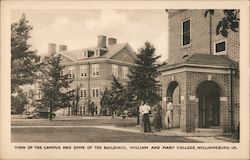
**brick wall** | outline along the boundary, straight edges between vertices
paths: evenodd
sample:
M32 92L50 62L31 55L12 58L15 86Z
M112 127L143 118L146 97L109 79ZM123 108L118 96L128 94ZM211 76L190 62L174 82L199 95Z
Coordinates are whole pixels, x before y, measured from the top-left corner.
M168 60L170 64L178 63L183 61L182 57L186 54L190 56L191 55L196 53L205 54L210 54L209 22L209 17L204 17L205 10L169 10L169 60ZM214 50L214 43L220 40L226 39L227 43L227 56L233 60L239 62L239 32L228 31L230 32L227 38L220 35L216 35L216 27L219 21L223 16L222 10L216 10L212 18L212 45L211 43L212 50L212 54ZM191 44L187 46L182 46L181 44L182 34L181 36L182 21L186 20L190 18L191 28L190 26L191 38Z

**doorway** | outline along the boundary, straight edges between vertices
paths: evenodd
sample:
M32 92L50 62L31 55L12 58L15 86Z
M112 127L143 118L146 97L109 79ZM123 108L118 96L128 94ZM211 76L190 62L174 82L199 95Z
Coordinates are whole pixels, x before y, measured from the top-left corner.
M219 101L220 95L220 88L218 84L212 81L204 81L198 86L197 91L197 96L199 99L198 108L199 124L199 128L212 128L220 126L220 99Z

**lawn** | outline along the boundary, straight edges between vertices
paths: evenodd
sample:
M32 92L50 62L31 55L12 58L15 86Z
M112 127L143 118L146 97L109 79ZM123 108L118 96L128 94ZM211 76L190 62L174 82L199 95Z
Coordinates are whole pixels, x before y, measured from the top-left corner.
M104 129L88 127L72 128L68 127L60 128L12 128L11 131L12 132L11 137L11 142L172 142L179 143L177 142L185 143L189 143L200 142L197 141L177 136L171 136L169 137L150 134L138 133L134 133L122 131L119 131Z

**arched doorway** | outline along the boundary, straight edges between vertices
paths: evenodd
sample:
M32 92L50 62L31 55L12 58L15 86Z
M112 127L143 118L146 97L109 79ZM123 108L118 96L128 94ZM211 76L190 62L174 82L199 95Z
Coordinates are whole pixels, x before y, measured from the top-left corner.
M204 81L198 85L196 92L196 98L197 96L199 100L198 107L198 122L199 128L211 128L220 126L220 97L221 89L219 85L215 82L211 81Z
M180 96L180 86L179 86L177 81L173 81L169 83L167 90L167 98L171 98L173 105L173 117L172 115L173 121L172 119L173 123L173 128L179 128L180 126L180 116L181 112L179 111L181 111Z
M167 89L167 97L172 99L173 103L178 104L180 103L180 95L179 97L180 93L179 90L179 86L177 82L176 81L172 81L169 85Z

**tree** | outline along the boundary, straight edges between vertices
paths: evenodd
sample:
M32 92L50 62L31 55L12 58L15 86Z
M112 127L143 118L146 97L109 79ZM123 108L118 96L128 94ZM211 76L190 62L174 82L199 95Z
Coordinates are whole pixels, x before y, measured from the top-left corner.
M137 58L135 60L135 66L131 67L130 70L128 85L128 92L132 95L136 95L134 99L136 99L137 103L136 103L137 108L138 122L139 124L139 105L141 100L145 101L151 104L151 105L156 104L159 100L160 102L161 98L157 93L157 92L159 85L158 83L160 82L155 79L159 76L159 72L157 70L156 60L161 56L155 56L155 50L154 46L150 44L151 43L147 41L142 48L139 49L139 54L137 54Z
M224 11L223 9L224 16L218 23L216 29L216 33L217 35L220 34L225 37L229 36L228 35L228 31L229 29L235 32L238 32L239 24L240 19L239 18L239 11L241 10L231 10L225 9ZM214 14L214 10L210 9L205 11L204 15L206 18L208 14L212 15Z
M80 94L80 90L82 86L82 84L79 85L78 84L75 90L74 101L73 100L74 104L73 102L74 106L74 114L77 115L78 110L79 106Z
M156 60L160 57L155 55L155 47L148 42L145 42L145 46L139 49L139 54L138 54L136 59L135 60L135 66L131 67L130 71L128 84L128 88L130 92L136 95L138 100L141 101L141 100L146 101L152 104L155 104L161 99L157 92L159 86L159 82L155 79L159 76L159 72L157 70L157 64L155 64Z
M68 77L68 74L64 75L61 75L62 72L64 67L60 65L61 57L60 55L54 55L49 58L46 63L47 65L43 71L44 79L42 82L41 87L41 91L43 92L43 96L41 101L43 106L49 107L50 115L50 120L52 120L52 112L57 110L57 109L66 107L70 107L72 106L70 102L71 102L73 97L74 97L74 91L69 90L70 84L73 80Z
M38 72L39 66L39 65L35 63L36 59L40 58L36 55L36 50L32 50L30 45L27 41L31 38L30 33L30 31L34 28L28 24L28 19L27 21L24 13L18 23L15 23L11 24L11 93L17 92L20 85L31 84L35 81L36 75L37 70Z
M119 107L123 107L124 105L125 99L124 92L125 90L123 85L113 76L113 80L111 84L111 100L112 102L111 107L112 117L114 117L114 111L118 109L122 109Z
M104 92L102 94L101 100L100 102L102 106L102 111L106 112L108 108L111 112L112 118L114 118L114 111L117 110L123 110L127 97L125 95L125 88L113 75L113 81L111 83L111 89L109 89L105 88Z
M15 95L12 95L11 97L11 101L12 111L16 113L21 115L23 112L25 107L28 103L28 101L27 96L21 91L23 90L18 90Z

